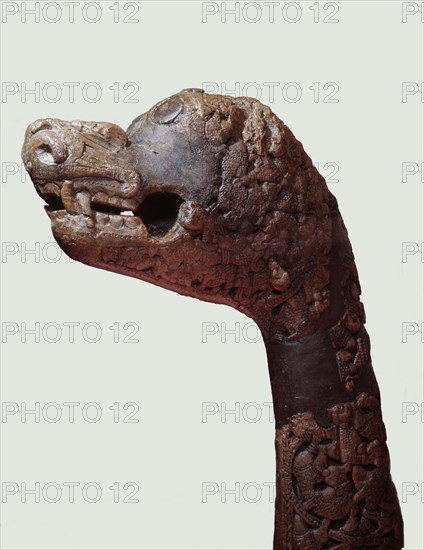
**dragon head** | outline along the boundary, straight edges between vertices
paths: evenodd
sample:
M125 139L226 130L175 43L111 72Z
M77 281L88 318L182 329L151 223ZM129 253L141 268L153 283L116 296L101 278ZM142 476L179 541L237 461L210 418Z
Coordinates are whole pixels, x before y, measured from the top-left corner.
M132 276L201 300L230 305L254 318L264 332L284 336L307 334L328 306L330 288L329 254L334 244L332 225L337 203L301 145L281 120L256 99L209 95L198 89L187 89L158 103L133 121L126 132L114 124L50 119L37 120L27 128L22 153L23 160L38 193L46 202L54 236L64 251L72 258L92 266Z

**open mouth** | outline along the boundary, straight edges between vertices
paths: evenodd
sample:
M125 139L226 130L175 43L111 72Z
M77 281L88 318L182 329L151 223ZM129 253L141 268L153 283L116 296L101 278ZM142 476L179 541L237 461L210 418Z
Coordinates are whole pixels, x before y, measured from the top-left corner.
M140 206L133 214L141 219L150 235L158 237L165 235L174 225L178 217L180 206L183 201L179 195L167 192L163 193L156 192L147 196Z
M60 194L56 193L59 186L55 185L54 191L50 189L41 193L44 200L48 203L44 208L48 213L64 211L72 215L82 214L92 219L96 213L117 217L121 217L124 221L133 219L138 225L141 221L149 234L156 238L165 236L174 226L178 218L180 207L184 201L178 194L166 191L154 192L146 196L139 206L130 201L121 200L119 205L114 199L115 204L111 204L103 200L96 199L96 194L92 198L86 190L75 193L71 182L65 182L60 187Z

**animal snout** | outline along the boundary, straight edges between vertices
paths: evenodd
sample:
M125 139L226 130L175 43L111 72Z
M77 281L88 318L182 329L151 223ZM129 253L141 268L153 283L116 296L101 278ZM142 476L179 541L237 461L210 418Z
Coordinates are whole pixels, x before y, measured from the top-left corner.
M46 170L50 170L61 165L69 159L75 159L82 155L83 148L83 144L78 137L78 132L69 128L64 122L57 119L39 119L29 125L26 131L22 153L22 157L26 168L31 174L38 175L39 171L41 176Z

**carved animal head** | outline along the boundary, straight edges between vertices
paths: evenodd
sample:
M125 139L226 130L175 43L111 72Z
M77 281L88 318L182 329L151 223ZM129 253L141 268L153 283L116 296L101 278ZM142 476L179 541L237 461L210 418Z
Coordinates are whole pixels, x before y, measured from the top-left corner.
M92 266L132 276L202 300L231 305L255 319L266 334L273 331L285 336L307 334L328 306L330 289L329 255L331 250L346 248L338 231L339 245L335 244L332 225L338 213L336 201L300 144L281 120L257 100L204 94L202 90L189 89L163 100L134 120L126 132L114 124L48 119L35 121L27 128L22 157L38 193L46 202L54 236L64 251L72 258Z

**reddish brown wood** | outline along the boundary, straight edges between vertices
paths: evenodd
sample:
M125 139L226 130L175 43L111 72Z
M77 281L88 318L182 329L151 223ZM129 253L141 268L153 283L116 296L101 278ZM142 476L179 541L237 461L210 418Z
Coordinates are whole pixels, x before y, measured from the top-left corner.
M302 147L282 121L257 100L204 94L202 90L189 89L164 100L133 121L127 132L113 124L52 119L38 120L27 128L22 158L40 196L46 201L55 239L69 256L88 265L136 277L185 295L232 306L252 318L259 325L266 345L276 421L277 486L274 549L401 549L403 540L403 527L396 491L390 477L390 465L377 383L373 372L359 282L351 247L336 201Z

